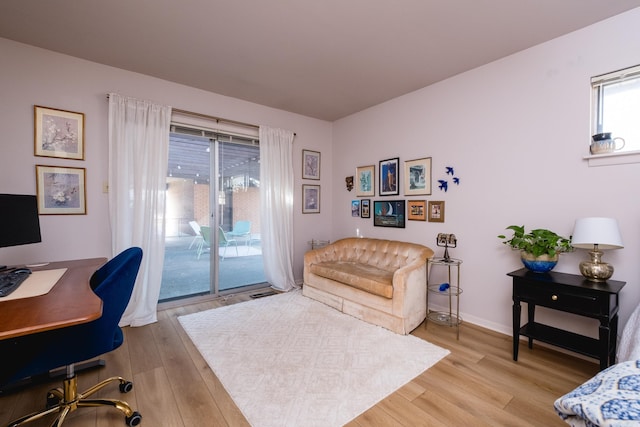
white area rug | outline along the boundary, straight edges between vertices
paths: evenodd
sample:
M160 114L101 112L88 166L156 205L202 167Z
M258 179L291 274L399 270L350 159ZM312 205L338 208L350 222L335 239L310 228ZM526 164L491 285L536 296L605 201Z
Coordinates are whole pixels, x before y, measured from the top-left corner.
M412 335L402 336L380 327L368 324L301 295L300 290L276 295L179 317L180 322L185 330L251 425L256 427L285 426L297 427L320 426L342 426L420 374L448 354L448 350L436 346Z

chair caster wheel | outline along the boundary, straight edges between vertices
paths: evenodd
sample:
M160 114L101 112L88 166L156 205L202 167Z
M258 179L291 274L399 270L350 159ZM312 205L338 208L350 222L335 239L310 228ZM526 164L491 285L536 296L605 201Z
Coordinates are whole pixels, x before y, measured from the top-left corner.
M46 407L47 409L51 409L52 408L60 403L60 401L57 397L52 395L48 395L46 401Z
M61 403L63 399L61 395L59 394L59 390L51 390L47 393L46 400L46 409L50 409L57 405Z
M121 393L127 393L131 391L133 387L133 383L131 381L127 381L125 382L120 384L119 387Z
M140 413L136 411L129 417L126 417L126 422L127 426L131 427L138 426L141 422L142 417Z

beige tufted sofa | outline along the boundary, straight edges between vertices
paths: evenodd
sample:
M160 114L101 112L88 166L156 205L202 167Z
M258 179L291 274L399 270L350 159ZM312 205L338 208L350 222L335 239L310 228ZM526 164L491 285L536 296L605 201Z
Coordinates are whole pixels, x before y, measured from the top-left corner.
M425 246L406 242L365 238L345 238L323 247L305 253L303 295L322 302L343 312L370 323L378 325L400 334L407 334L417 327L426 317L426 261L433 256L433 250Z

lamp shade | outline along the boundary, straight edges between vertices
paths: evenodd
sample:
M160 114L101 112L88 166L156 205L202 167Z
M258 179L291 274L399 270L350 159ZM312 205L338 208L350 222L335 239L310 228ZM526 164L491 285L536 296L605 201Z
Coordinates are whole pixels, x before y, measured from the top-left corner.
M571 243L573 247L584 249L593 249L594 245L598 245L598 249L616 249L623 248L623 244L618 225L617 220L612 218L592 217L576 219L575 223Z

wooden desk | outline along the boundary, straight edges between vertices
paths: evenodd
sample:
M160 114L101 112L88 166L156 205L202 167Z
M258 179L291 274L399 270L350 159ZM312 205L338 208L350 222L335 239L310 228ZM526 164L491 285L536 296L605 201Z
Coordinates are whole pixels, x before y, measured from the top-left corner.
M39 296L0 302L0 340L21 336L74 325L89 322L98 318L102 315L102 301L90 288L89 281L94 272L107 262L107 258L90 259L54 262L42 267L32 268L33 271L63 268L68 269L48 294Z

